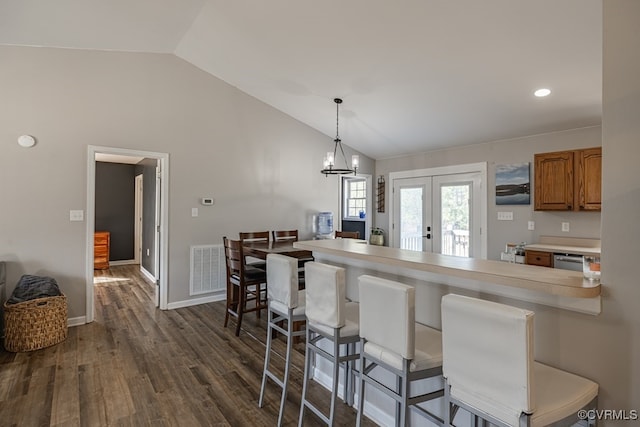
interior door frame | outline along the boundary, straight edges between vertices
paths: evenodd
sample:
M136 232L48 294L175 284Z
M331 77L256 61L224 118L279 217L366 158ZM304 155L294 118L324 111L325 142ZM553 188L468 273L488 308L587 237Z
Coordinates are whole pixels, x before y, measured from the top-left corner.
M422 169L394 172L389 172L389 188L394 189L394 180L398 179L413 178L444 175L472 173L480 173L481 179L481 187L477 199L480 204L480 236L481 240L480 245L480 253L474 257L479 258L486 259L488 241L486 232L487 228L488 193L487 182L487 162L474 163L446 166ZM388 229L393 230L394 219L395 194L392 194L391 201L391 208L389 211L389 218ZM389 233L390 239L389 246L396 247L396 243L394 240L394 233Z
M159 295L159 308L164 310L168 309L168 238L169 208L168 204L169 196L169 153L152 152L111 147L89 145L87 151L87 185L86 226L86 248L85 252L86 264L85 276L86 280L86 323L93 322L95 315L95 310L93 272L95 217L95 157L97 153L149 158L158 160L161 180L160 190L160 207L156 206L156 210L161 219L158 229L160 234L158 257L160 268L155 274L160 276L156 288Z
M135 196L134 239L134 260L136 264L142 264L142 225L143 203L143 174L139 174L135 176Z

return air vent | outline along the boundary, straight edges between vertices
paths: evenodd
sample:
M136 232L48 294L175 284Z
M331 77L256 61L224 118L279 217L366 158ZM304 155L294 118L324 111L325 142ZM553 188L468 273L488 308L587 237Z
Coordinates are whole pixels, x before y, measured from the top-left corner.
M225 269L224 250L223 245L201 245L197 246L191 246L190 263L190 295L195 295L220 291L225 289Z

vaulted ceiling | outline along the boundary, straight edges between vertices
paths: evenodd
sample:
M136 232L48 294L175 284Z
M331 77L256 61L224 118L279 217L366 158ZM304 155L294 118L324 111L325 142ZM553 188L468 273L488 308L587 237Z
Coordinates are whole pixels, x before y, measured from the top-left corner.
M146 52L172 53L300 121L334 138L336 130L335 96L345 99L340 111L340 134L344 143L374 158L398 156L458 145L465 145L600 124L602 81L602 0L267 0L0 0L0 44ZM533 91L543 86L553 90L547 98L534 98Z

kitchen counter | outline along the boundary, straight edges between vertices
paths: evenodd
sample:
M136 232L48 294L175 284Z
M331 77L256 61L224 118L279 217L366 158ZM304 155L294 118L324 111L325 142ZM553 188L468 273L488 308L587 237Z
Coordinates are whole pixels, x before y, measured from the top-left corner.
M458 257L370 245L365 240L346 239L295 241L294 247L313 251L314 255L321 260L337 261L348 266L352 265L419 279L424 282L462 288L534 302L597 315L600 311L600 285L589 283L580 272L555 269L542 269L536 266L525 265L492 260Z
M582 255L587 255L600 256L601 250L599 239L573 238L560 237L556 236L541 236L538 243L526 245L524 250L532 250L555 253L562 253Z

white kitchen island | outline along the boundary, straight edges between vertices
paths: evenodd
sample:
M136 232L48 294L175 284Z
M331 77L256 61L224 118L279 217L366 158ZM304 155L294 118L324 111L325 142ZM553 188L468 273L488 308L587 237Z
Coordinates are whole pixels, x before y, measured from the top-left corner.
M581 272L488 260L457 257L371 245L364 240L348 239L296 241L294 247L312 251L316 261L341 266L346 269L347 287L347 298L359 302L358 277L364 273L412 285L416 287L416 321L441 330L441 297L449 293L454 293L492 300L537 311L532 303L595 316L601 312L601 286L584 280ZM390 398L378 392L368 389L365 414L383 426L393 424L394 405ZM330 387L330 368L318 360L314 379ZM436 415L442 416L444 409L440 398L425 405ZM418 385L430 391L441 387L441 379L430 379ZM413 412L414 425L432 425L426 420ZM469 425L470 421L456 418L456 425ZM387 382L383 373L380 379Z
M347 268L349 279L347 285L349 298L358 301L357 276L361 274L370 274L402 281L402 277L414 284L421 284L428 288L450 291L463 290L505 297L595 315L601 312L601 286L585 280L580 272L473 258L467 258L370 245L365 240L347 239L301 241L294 243L295 247L312 251L316 260L342 265Z

